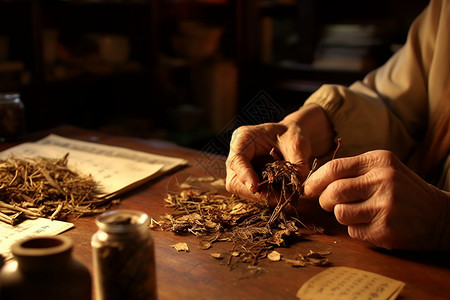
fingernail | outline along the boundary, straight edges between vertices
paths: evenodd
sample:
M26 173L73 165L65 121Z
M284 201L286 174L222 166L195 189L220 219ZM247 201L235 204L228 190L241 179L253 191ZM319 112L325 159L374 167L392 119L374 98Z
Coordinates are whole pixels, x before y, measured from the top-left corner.
M307 196L311 196L312 192L311 187L310 188L309 184L306 184L304 187L304 195Z
M249 182L245 182L245 185L248 189L249 190L253 193L253 184L252 184Z

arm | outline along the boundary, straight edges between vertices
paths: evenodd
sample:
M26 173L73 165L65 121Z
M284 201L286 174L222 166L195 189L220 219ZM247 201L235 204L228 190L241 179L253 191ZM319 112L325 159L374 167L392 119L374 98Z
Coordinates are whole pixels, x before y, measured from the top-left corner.
M383 66L367 75L362 82L357 82L348 88L335 85L325 85L309 98L306 103L314 103L320 105L327 113L334 126L338 136L343 137L341 156L351 156L375 149L384 149L392 151L403 161L407 160L416 145L422 138L426 130L428 117L427 113L432 110L439 99L447 78L450 78L449 57L450 41L448 37L448 16L450 16L450 2L434 0L416 20L411 27L406 44Z

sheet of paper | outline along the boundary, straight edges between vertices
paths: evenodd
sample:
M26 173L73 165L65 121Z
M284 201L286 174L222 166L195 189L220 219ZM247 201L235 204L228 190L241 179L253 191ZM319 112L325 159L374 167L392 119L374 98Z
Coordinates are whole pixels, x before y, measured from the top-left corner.
M65 231L75 226L71 223L56 220L52 220L44 218L39 218L34 220L26 220L19 224L15 226L10 225L0 221L0 252L7 260L12 258L12 255L10 251L11 247L15 242L25 238L33 236L52 235L56 235Z
M75 172L86 175L92 175L93 179L99 183L100 190L104 195L114 193L133 183L138 182L156 173L162 168L162 164L151 164L141 163L126 159L118 158L106 157L88 152L74 150L54 145L50 146L33 143L24 143L0 153L0 158L7 159L10 153L18 157L35 157L40 156L48 158L62 158L65 154L69 152L68 163L68 167Z
M48 158L61 158L69 152L68 167L78 173L92 176L102 189L103 197L111 198L136 186L176 168L187 164L186 160L174 157L163 156L119 147L111 146L65 138L55 135L51 135L34 143L25 143L6 150L0 153L0 159L6 159L11 155L21 158L43 157ZM0 253L11 259L10 248L15 241L23 238L39 234L48 235L54 235L73 227L73 224L59 221L40 218L36 220L27 220L15 226L0 222Z
M297 297L302 300L334 300L361 299L369 299L378 300L387 299L392 300L396 298L403 288L405 284L400 281L374 273L352 268L344 267L331 267L316 275L303 284L297 293Z
M69 152L68 163L68 168L85 175L92 175L93 179L98 182L103 197L110 198L120 193L128 190L165 172L187 163L186 161L182 159L158 155L122 148L75 140L61 137L55 135L51 135L35 143L25 143L6 150L0 153L0 158L7 159L11 154L17 157L32 157L61 158Z
M36 142L38 144L59 146L68 149L76 150L90 153L100 155L103 157L107 157L128 159L137 162L157 165L158 164L162 165L161 172L167 172L173 169L187 164L186 160L181 158L159 155L146 152L129 149L122 147L112 146L89 142L71 139L52 134Z

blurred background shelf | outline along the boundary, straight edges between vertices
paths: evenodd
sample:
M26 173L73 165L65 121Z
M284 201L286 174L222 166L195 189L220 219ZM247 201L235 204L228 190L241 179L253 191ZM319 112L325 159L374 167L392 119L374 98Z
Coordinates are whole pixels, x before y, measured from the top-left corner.
M0 0L0 92L19 92L25 105L28 131L43 129L66 123L121 134L150 138L154 137L171 139L180 144L200 148L212 138L250 121L240 117L242 111L258 103L254 99L263 92L282 113L276 114L278 119L299 107L310 94L324 83L350 84L381 64L404 42L410 23L429 1L422 0L335 1L315 0L64 0ZM277 121L269 115L263 121Z
M242 63L240 67L240 101L242 105L262 88L275 99L287 113L298 108L313 91L325 83L333 83L347 85L363 78L365 74L384 63L405 41L410 24L429 2L418 0L413 1L397 0L364 1L350 0L336 1L314 0L256 0L245 2L243 23L244 33L243 39Z

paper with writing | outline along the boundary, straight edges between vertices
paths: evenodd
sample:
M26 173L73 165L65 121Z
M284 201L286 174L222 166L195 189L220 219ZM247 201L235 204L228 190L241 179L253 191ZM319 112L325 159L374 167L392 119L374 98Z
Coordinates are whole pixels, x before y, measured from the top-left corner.
M186 160L180 158L158 155L146 152L134 150L122 147L101 144L71 139L52 134L34 143L49 146L51 145L59 146L65 148L99 155L105 157L128 159L136 162L159 165L162 165L161 172L166 172L183 165L187 164Z
M8 260L12 258L12 255L10 251L12 245L17 241L33 236L52 235L56 235L69 229L75 226L71 223L57 220L52 220L44 218L39 218L34 220L29 219L24 221L19 224L14 226L7 224L3 222L0 222L0 254L4 256Z
M34 143L24 143L6 150L0 153L0 158L7 159L11 154L17 157L32 157L61 158L69 152L68 163L68 168L85 175L91 175L94 180L98 182L103 197L110 198L120 193L128 190L143 182L151 179L178 166L186 164L185 160L171 157L156 155L144 152L118 147L98 144L90 142L86 142L65 138L54 135L51 135L43 139Z
M25 143L0 152L0 159L6 159L11 155L24 159L36 157L55 158L59 159L68 153L68 167L75 172L85 175L91 175L98 184L102 192L102 197L109 198L115 197L120 193L127 191L140 184L165 173L177 167L187 164L186 160L179 158L157 155L145 152L133 150L121 147L111 146L90 142L81 141L58 136L53 134L33 143ZM0 253L9 259L11 258L10 247L16 241L33 235L56 235L72 227L74 224L51 219L39 218L35 220L29 219L15 226L0 222Z
M352 268L344 267L331 267L316 275L303 284L297 293L297 297L302 300L334 300L361 299L369 299L378 300L387 299L392 300L396 298L403 288L405 284L400 281L374 273Z

